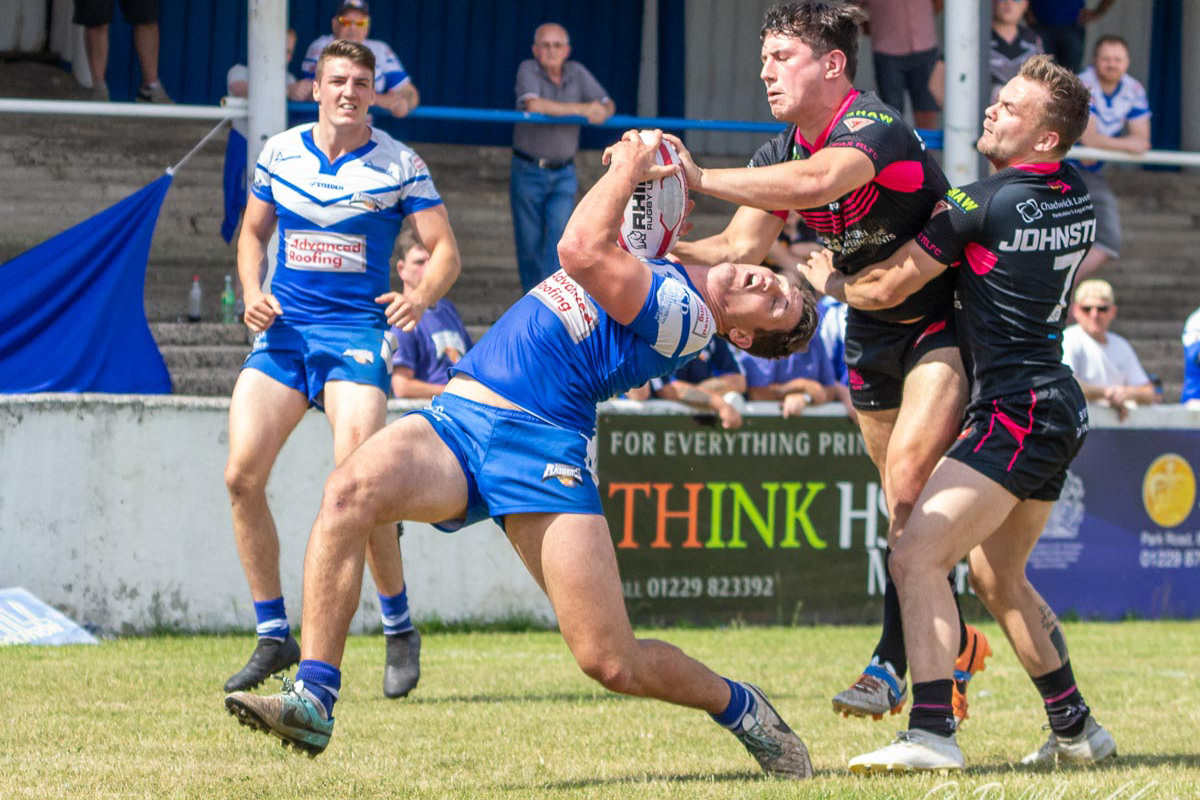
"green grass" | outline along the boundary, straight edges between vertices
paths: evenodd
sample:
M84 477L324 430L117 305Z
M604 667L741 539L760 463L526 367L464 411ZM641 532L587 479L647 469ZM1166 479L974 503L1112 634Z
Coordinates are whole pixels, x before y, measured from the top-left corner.
M959 737L970 769L961 775L858 778L844 771L848 758L886 743L905 717L876 722L834 716L828 698L856 676L877 632L867 628L821 628L646 631L683 647L724 674L758 681L811 749L818 777L803 785L763 778L747 753L699 712L607 694L579 673L559 637L553 632L442 632L425 636L422 685L408 700L388 701L380 693L383 645L380 637L354 637L348 648L337 728L328 751L311 761L279 746L278 740L239 726L223 709L221 683L244 661L253 642L249 637L179 637L115 640L96 647L10 647L0 649L0 798L652 798L919 798L993 800L1165 800L1200 797L1200 623L1193 622L1068 623L1066 630L1080 684L1097 717L1117 738L1121 758L1100 768L1033 771L1013 765L1044 740L1043 715L1035 692L994 625L983 626L997 654L972 684L971 718Z

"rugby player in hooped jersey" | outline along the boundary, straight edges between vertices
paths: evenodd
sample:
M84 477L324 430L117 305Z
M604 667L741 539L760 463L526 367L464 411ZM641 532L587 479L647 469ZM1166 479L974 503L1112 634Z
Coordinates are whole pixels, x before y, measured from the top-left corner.
M775 7L768 12L761 33L762 78L773 115L789 127L757 151L747 169L700 169L679 141L673 138L687 173L689 188L740 205L724 232L704 240L679 243L674 252L686 263L759 262L780 233L790 209L796 209L824 246L833 250L836 269L850 275L887 257L922 228L948 184L939 166L898 110L853 87L862 12L853 5L808 0ZM869 455L880 473L888 510L888 545L892 548L932 468L956 436L968 392L954 330L950 276L933 281L895 307L871 311L850 309L847 320L845 353L850 393ZM885 581L883 630L866 668L850 686L832 697L833 710L848 715L879 717L900 711L907 699L905 646L898 598L890 573ZM957 715L966 717L966 683L991 651L981 632L960 623L963 660L958 664L955 703Z
M696 355L715 334L763 356L779 356L802 348L816 330L812 290L796 288L761 266L727 264L712 268L642 261L616 246L623 209L640 181L663 176L678 167L655 166L659 137L648 144L633 130L605 152L611 167L578 204L559 243L560 269L520 299L453 368L451 380L428 409L409 414L370 438L330 476L311 536L305 572L303 661L322 668L275 696L237 695L231 707L243 721L313 754L323 751L332 733L334 690L315 682L323 675L336 679L361 582L364 546L373 527L394 519L432 522L447 530L491 516L501 521L510 542L551 601L561 633L581 669L611 691L702 709L737 736L767 773L793 778L811 778L812 766L806 748L754 685L725 679L665 642L635 638L627 618L611 535L602 510L594 472L596 404L669 371Z
M1062 360L1062 332L1074 277L1096 235L1091 199L1076 169L1061 160L1088 124L1089 91L1075 75L1041 54L1027 61L988 109L977 148L999 170L993 176L947 193L924 229L886 261L849 278L833 270L829 252L815 254L803 271L817 288L862 308L888 307L953 267L959 301L959 330L973 362L973 392L961 434L930 476L892 556L892 571L900 593L913 685L909 727L890 746L850 760L852 772L959 769L964 761L954 737L951 690L956 642L953 601L944 580L946 569L968 555L974 589L1002 628L1044 701L1051 735L1024 763L1094 762L1116 753L1114 738L1093 719L1076 685L1061 628L1052 610L1025 577L1025 564L1045 524L1088 427L1086 399Z
M318 120L270 137L258 161L238 246L238 271L245 301L245 323L259 334L235 385L230 406L229 431L230 453L225 473L238 551L255 605L259 642L247 665L225 683L227 693L253 688L270 675L298 663L300 653L285 612L279 569L279 541L264 491L277 454L310 405L324 409L332 430L335 463L340 463L371 434L384 426L393 346L387 332L389 324L410 328L446 291L460 271L460 259L447 214L422 161L411 149L367 125L366 116L373 97L374 56L358 42L334 41L321 54L312 95L319 105ZM411 622L395 525L380 525L372 534L368 550L386 637L384 695L399 698L415 687L419 674L419 638ZM388 291L392 248L406 216L431 257L422 283L402 294ZM278 223L280 244L270 294L262 289L267 240Z

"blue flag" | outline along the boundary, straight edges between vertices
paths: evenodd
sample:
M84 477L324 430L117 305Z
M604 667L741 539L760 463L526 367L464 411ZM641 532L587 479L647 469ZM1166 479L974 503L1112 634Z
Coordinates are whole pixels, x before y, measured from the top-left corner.
M248 155L246 137L235 128L231 128L228 138L225 155L223 174L224 214L220 232L226 243L230 242L238 224L241 212L247 203L246 174Z
M145 274L151 241L161 206L173 178L165 175L124 200L0 266L0 393L75 392L139 393L171 393L169 372L148 327L144 308Z

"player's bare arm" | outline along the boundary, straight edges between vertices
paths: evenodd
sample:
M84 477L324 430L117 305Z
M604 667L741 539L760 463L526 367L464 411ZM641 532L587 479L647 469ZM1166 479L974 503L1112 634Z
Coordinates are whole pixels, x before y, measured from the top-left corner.
M265 331L283 311L275 296L263 292L262 283L266 273L267 264L266 245L276 225L277 217L274 206L251 194L248 198L237 248L237 271L242 288L245 307L244 320L248 327L257 332Z
M759 264L783 229L784 221L775 215L757 208L743 206L738 208L724 230L716 235L693 241L678 241L672 253L686 264L713 266L727 262Z
M814 252L806 264L801 265L800 272L816 290L864 311L873 311L895 307L945 270L946 266L932 257L912 239L886 261L868 267L852 276L847 276L835 270L832 263L833 253L827 249Z
M678 138L666 133L665 138L677 148L690 189L733 203L769 211L781 209L807 209L826 205L870 182L876 175L875 165L867 155L851 147L829 147L820 149L810 158L754 168L703 169L699 167Z
M422 245L430 254L428 265L417 287L407 292L388 292L376 298L376 302L387 305L385 312L390 325L396 326L407 332L415 328L425 310L441 299L453 284L461 270L461 260L455 237L450 225L444 204L412 213L410 219L413 229Z
M558 247L559 260L562 267L618 323L631 324L641 310L652 281L650 270L638 259L616 245L623 211L638 182L673 174L679 167L658 165L654 162L661 135L654 136L651 143L644 142L636 131L629 131L615 144L606 149L603 158L610 168L582 199L569 219Z

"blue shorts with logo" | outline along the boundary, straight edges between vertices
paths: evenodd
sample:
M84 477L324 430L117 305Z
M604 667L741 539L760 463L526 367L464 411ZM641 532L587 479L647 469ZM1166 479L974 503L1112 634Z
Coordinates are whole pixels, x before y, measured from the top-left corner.
M319 399L326 383L330 381L343 381L378 386L387 396L391 395L390 375L396 340L388 330L362 327L325 325L286 325L277 319L268 329L258 335L242 367L257 369L277 381L304 394L312 406L323 409Z
M465 519L443 521L435 527L448 532L493 516L502 523L507 514L548 512L559 513L602 514L594 467L595 462L594 441L579 432L554 426L524 411L492 407L450 394L443 394L432 399L430 408L412 412L425 416L459 461L468 482L468 504Z

